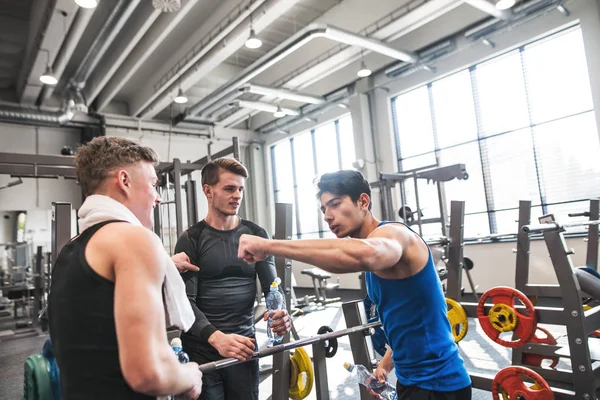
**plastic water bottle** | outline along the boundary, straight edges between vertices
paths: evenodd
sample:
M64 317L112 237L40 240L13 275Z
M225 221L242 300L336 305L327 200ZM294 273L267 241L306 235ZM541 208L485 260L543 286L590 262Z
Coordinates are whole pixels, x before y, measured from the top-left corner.
M377 378L363 365L354 365L347 362L344 364L344 368L350 372L353 378L357 380L361 384L375 392L385 400L397 400L397 394L395 388L387 382L383 383L379 382Z
M189 358L188 354L183 351L182 347L182 343L181 339L176 337L171 340L171 346L178 360L181 364L185 364L189 362ZM158 397L157 400L174 400L183 399L184 397L173 395L163 397Z
M283 310L286 308L285 304L285 300L283 296L279 290L279 285L281 280L277 277L270 287L270 291L266 298L267 309L269 317L267 323L267 332L269 340L269 345L271 346L275 343L281 342L284 336L275 335L271 329L271 323L273 322L271 318L271 311L279 310Z

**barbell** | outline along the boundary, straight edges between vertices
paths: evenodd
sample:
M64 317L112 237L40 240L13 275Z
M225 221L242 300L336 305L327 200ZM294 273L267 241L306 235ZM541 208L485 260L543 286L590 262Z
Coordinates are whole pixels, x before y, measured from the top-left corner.
M203 373L221 369L253 360L269 356L289 350L313 344L327 341L330 342L339 337L362 332L367 336L371 334L371 330L381 326L381 322L374 322L363 325L336 331L321 334L308 338L269 347L263 349L253 353L252 357L246 360L240 360L233 358L224 359L199 365L199 368Z
M591 220L589 221L584 221L568 223L564 223L560 224L556 222L543 223L539 224L524 225L522 228L523 231L527 233L539 233L555 231L561 231L565 229L565 228L574 227L589 226L600 225L600 220Z

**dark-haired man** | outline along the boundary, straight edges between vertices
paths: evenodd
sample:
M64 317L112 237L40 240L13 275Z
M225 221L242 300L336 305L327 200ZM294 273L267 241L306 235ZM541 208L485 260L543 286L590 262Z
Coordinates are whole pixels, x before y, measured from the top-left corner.
M183 275L187 293L196 317L196 322L188 332L182 334L183 349L189 354L190 359L200 364L215 361L224 357L232 357L242 360L248 360L256 349L254 334L254 301L256 297L256 277L258 276L265 296L276 276L274 261L272 257L248 264L237 257L238 242L241 235L254 235L268 240L269 236L265 229L236 215L243 199L244 184L249 172L240 162L232 158L218 158L209 163L202 169L202 186L208 202L208 211L205 219L191 227L181 235L176 246L176 252L185 252L190 258L192 263L200 268L199 272L188 272ZM259 370L258 359L204 374L201 399L211 400L232 399L258 399ZM291 325L288 313L283 310L272 315L274 331L283 334L287 333Z
M394 366L396 371L398 399L467 400L471 398L471 381L453 338L447 315L447 306L430 249L421 237L404 224L378 221L371 212L371 192L369 184L359 172L345 170L323 175L318 184L318 195L325 220L338 239L294 240L265 240L259 237L244 235L240 240L238 255L251 264L270 256L280 256L311 264L334 273L365 272L368 294L377 306L384 331L390 346L374 374L383 382Z

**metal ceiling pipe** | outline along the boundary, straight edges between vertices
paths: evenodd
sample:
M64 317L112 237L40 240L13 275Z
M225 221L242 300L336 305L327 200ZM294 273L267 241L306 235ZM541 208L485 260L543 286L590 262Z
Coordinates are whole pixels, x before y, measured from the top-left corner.
M279 107L273 104L263 102L251 101L238 100L230 104L235 107L246 108L267 112L274 113L279 109L287 115L292 116L296 116L300 115L299 111L292 109L283 107Z
M8 105L4 105L0 106L0 121L9 123L35 125L62 126L69 122L74 118L76 109L75 101L71 99L64 102L61 110L55 111L42 111L37 109Z
M270 122L258 129L259 133L266 134L281 130L285 130L299 123L304 122L308 119L313 119L317 116L335 107L338 107L341 103L354 94L354 86L350 85L343 88L326 96L326 100L325 103L316 105L308 105L301 108L299 116L292 119L282 120L284 119L278 119Z
M254 84L251 84L246 87L250 93L258 94L267 96L271 96L279 98L303 103L316 104L321 104L325 102L324 96L319 96L311 95L289 89L272 87Z
M68 35L60 49L58 54L54 61L52 68L55 78L60 81L60 79L72 55L96 9L97 8L89 9L79 8L69 31ZM53 94L55 86L45 85L44 86L41 93L36 104L39 106Z
M70 81L70 85L82 90L89 77L96 67L127 21L131 16L141 0L119 0L112 10L101 29L74 75Z
M222 86L216 91L174 118L173 125L181 122L190 116L198 113L221 100L230 93L239 88L313 39L319 37L327 38L350 45L354 45L395 58L402 61L413 63L418 62L418 56L412 52L394 49L380 41L372 39L334 27L322 24L311 24L275 48L245 69L237 78Z
M214 113L218 111L223 107L224 107L231 102L235 100L243 94L248 92L248 88L244 87L232 92L227 96L218 102L203 110L199 115L205 117L214 117Z
M502 21L496 21L493 23L484 23L470 29L464 33L464 37L473 40L477 40L483 38L487 38L514 28L524 23L543 15L553 10L559 5L563 3L563 0L535 0L515 9L512 19L508 22Z
M510 10L498 10L495 5L491 2L487 0L464 0L465 3L486 13L496 18L503 20L510 20L512 13Z

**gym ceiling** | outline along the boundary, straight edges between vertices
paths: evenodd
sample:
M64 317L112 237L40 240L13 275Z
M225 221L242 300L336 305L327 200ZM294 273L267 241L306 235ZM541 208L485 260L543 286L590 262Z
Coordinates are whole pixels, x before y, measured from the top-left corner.
M0 121L17 119L60 124L105 117L134 121L158 121L173 125L205 127L212 126L249 129L265 134L297 118L310 119L312 115L332 107L341 107L357 86L356 82L368 80L377 73L384 73L391 79L419 68L432 68L435 59L451 53L457 37L481 41L494 30L507 29L544 10L560 7L561 2L554 0L519 0L512 6L492 0L138 0L99 0L94 8L95 0L0 0Z

